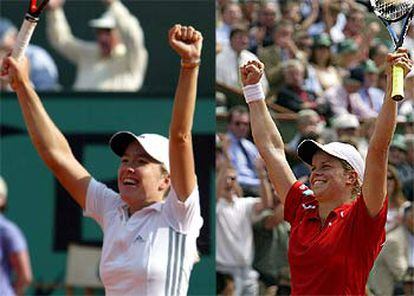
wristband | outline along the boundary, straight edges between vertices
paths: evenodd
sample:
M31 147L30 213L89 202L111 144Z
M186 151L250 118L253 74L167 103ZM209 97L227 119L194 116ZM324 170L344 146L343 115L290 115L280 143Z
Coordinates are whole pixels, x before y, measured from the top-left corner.
M262 87L260 82L257 83L252 85L248 85L243 87L243 92L245 99L246 103L249 103L255 101L263 100L265 99L265 95Z
M192 69L198 67L199 67L201 60L199 59L193 62L187 62L183 60L181 60L181 67L185 69Z

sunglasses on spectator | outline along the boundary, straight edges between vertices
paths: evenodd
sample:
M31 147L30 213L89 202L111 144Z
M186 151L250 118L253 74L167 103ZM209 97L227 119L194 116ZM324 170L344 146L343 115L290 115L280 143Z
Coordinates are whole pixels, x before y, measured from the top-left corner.
M242 125L247 126L250 124L247 122L236 121L233 123L237 126L241 126Z

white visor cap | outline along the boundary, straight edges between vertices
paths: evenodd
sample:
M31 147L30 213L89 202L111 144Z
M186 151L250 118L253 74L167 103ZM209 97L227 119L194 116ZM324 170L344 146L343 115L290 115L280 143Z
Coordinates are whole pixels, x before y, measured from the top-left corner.
M90 20L89 22L89 26L92 28L97 29L114 29L116 26L116 22L114 18L111 13L107 12L106 12L99 18Z
M349 144L338 142L332 142L324 145L317 142L313 140L303 140L299 145L297 151L298 157L308 164L312 166L312 159L315 153L320 150L332 156L345 161L357 172L358 179L362 185L365 164L363 159L361 155L355 147Z
M129 131L121 131L114 134L111 138L109 142L110 146L114 153L121 157L123 156L126 149L131 142L136 141L142 146L145 151L149 155L155 160L165 165L168 172L170 172L169 153L169 141L167 138L157 134L142 134L138 136L133 133Z

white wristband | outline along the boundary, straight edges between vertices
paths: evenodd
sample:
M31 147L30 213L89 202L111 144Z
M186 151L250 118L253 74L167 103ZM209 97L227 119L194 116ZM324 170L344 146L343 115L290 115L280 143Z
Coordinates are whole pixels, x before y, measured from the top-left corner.
M252 85L248 85L243 87L243 91L246 103L249 103L253 101L263 100L265 99L265 95L261 84L260 82Z

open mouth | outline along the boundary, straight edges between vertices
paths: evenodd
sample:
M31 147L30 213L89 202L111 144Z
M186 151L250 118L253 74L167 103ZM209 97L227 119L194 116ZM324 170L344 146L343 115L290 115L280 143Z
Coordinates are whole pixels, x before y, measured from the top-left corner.
M122 182L123 185L128 186L137 186L139 182L138 181L138 180L131 178L124 178Z

